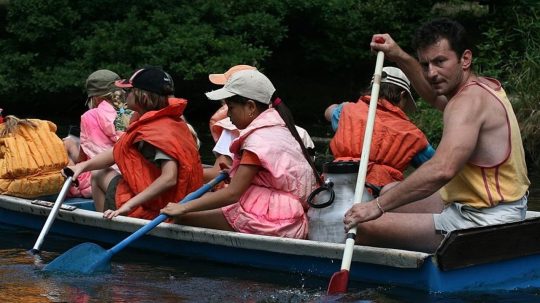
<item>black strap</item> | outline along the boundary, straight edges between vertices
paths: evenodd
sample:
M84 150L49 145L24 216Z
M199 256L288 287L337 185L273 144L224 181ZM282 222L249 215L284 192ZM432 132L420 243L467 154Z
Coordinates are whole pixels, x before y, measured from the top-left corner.
M335 197L335 193L333 189L333 184L334 183L330 182L327 184L325 184L321 186L312 192L308 197L307 201L310 206L314 208L324 208L330 206L334 201ZM320 193L324 191L328 191L330 193L330 197L327 202L319 203L314 203L313 199Z
M368 188L372 190L371 191L373 198L379 197L380 195L380 191L382 190L382 186L377 186L373 184L366 182L364 186Z

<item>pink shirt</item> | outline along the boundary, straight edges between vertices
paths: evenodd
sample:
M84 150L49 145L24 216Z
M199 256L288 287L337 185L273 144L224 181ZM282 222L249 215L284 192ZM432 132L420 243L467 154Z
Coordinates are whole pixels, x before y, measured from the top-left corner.
M111 149L123 132L117 132L114 123L117 113L114 107L108 102L104 100L96 107L87 111L81 116L80 131L80 146L85 155L90 159L102 152ZM88 198L92 197L91 188L91 172L84 172L77 179L79 183L78 187L72 186L69 192L70 196L80 196ZM115 164L112 168L119 172L118 168Z
M122 133L116 131L114 123L117 113L114 107L106 101L102 101L97 107L89 110L81 116L81 124L80 141L81 147L85 154L90 158L92 158L103 151L111 149L119 138Z

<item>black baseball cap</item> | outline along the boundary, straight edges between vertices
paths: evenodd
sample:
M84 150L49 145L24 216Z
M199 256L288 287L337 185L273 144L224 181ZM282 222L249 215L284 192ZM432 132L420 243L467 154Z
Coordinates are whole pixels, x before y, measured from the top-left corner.
M161 69L156 67L149 67L140 69L133 73L133 74L129 79L119 80L115 82L115 86L122 88L136 88L166 96L170 94L174 89L174 84L172 79L170 75Z

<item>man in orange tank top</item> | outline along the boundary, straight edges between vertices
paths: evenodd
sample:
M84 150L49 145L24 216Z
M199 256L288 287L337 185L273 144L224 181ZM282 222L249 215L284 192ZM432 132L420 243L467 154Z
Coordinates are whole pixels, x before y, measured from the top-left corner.
M414 42L417 52L418 60L403 51L388 34L377 34L372 37L371 48L375 51L383 51L388 59L395 62L405 72L416 90L424 99L443 112L443 135L434 156L403 181L385 192L377 200L355 204L345 215L344 222L347 230L356 225L358 230L357 244L398 248L429 252L434 252L446 234L452 230L524 220L527 207L527 192L529 184L521 137L515 115L502 87L497 80L478 76L472 70L473 54L467 40L465 29L457 22L447 19L439 19L424 24L417 30ZM382 37L384 43L378 43Z

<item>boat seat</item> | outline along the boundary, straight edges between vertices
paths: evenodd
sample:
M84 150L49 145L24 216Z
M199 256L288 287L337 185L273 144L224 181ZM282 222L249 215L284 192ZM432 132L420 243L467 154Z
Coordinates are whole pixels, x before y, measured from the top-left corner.
M444 271L472 266L474 265L499 261L536 254L540 253L540 217L536 216L536 213L532 213L524 221L467 229L457 230L453 231L447 235L435 253L435 255L439 268Z

